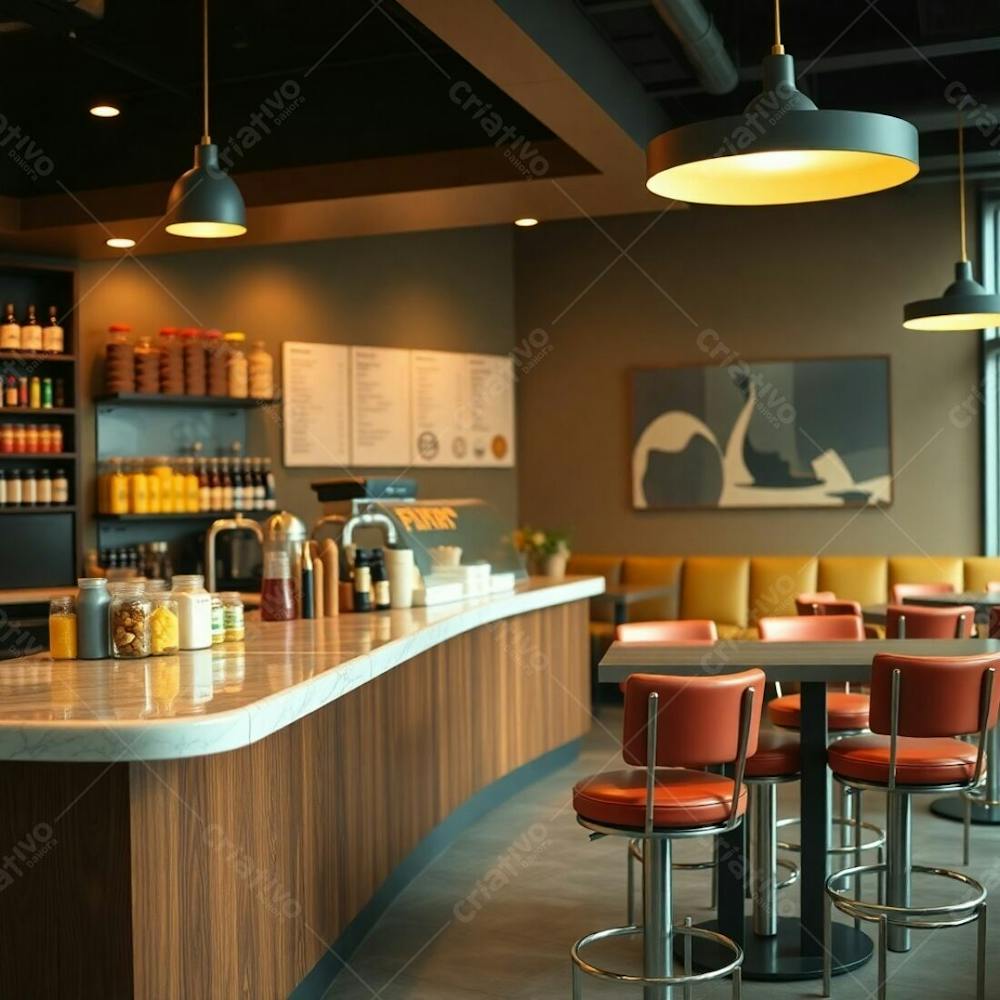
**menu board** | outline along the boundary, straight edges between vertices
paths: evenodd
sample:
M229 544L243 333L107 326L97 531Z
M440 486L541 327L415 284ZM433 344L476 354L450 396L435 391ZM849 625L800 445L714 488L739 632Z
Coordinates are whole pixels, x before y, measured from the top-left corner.
M464 467L491 466L510 466L514 465L513 442L514 416L512 363L509 357L415 350L411 356L412 398L412 461L413 465Z
M283 345L285 464L290 466L431 467L510 467L514 465L514 373L512 360L506 356L323 344L287 343Z
M349 347L340 345L294 342L285 342L282 347L284 465L291 467L346 467L350 462Z
M361 466L407 466L410 461L410 351L402 349L351 347L351 403L352 421L351 456L353 464Z

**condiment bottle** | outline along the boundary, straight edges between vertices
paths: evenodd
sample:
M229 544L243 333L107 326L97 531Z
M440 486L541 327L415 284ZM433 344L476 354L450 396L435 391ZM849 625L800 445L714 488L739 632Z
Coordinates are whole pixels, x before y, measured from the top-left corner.
M154 459L143 459L143 472L145 476L148 508L150 513L159 513L163 511L161 495L161 480L154 468Z
M227 351L226 365L227 375L227 395L233 398L247 398L249 394L249 376L248 361L243 349L246 335L236 330L223 335Z
M7 492L7 506L20 506L22 502L22 485L21 474L19 470L13 469L8 473Z
M14 451L14 425L9 423L0 425L0 454L12 454Z
M108 481L109 513L121 515L129 513L129 483L122 467L121 459L115 457L111 462L111 470Z
M6 381L4 391L4 403L6 407L18 407L18 387L16 378L12 375L8 375Z
M256 341L248 355L249 377L249 394L251 398L260 399L272 399L274 395L274 362L273 358L266 348L263 341Z
M56 307L50 305L48 323L42 330L42 350L48 353L64 353L65 347L64 330L58 322L58 311Z
M41 380L39 376L31 376L29 386L29 400L28 405L33 409L39 409L42 407L41 386Z
M69 503L69 490L68 479L65 470L58 467L52 480L52 501L53 505L65 505Z
M174 596L177 602L179 617L179 648L188 650L209 648L212 644L211 597L204 588L204 577L200 575L178 575L173 578Z
M37 484L35 476L35 470L31 469L26 469L23 474L22 483L22 506L35 506L37 502Z
M36 479L36 501L39 506L48 506L52 504L52 496L53 496L51 475L48 469L43 469L38 472Z
M261 594L261 620L266 621L283 621L295 619L295 595L292 581L289 554L285 551L264 551L264 567Z
M373 592L373 601L376 610L386 610L390 608L390 587L383 554L381 549L374 551L371 563L371 573Z
M315 619L315 578L310 545L303 545L302 554L301 583L301 618L306 619Z
M225 636L225 642L243 641L245 637L245 621L244 608L241 596L238 592L225 592L220 595L223 606L223 613Z
M0 469L0 507L3 507L7 505L7 482L5 470Z
M17 351L21 349L21 329L15 318L13 304L7 304L4 321L0 326L0 350Z
M53 598L50 603L49 616L49 647L52 658L58 660L78 658L77 615L75 598L69 596Z
M109 656L109 616L110 596L105 578L82 578L78 580L79 590L77 603L79 659L101 659Z
M216 594L211 594L211 627L212 645L219 645L225 642L225 634L224 613L222 600L220 595Z
M27 428L25 424L15 424L13 428L13 453L20 454L26 453L27 449Z
M26 351L40 352L42 348L42 329L37 321L35 304L30 304L27 308L27 316L25 324L21 328L21 350Z
M29 454L35 454L40 450L39 429L37 425L32 424L24 425L24 453Z
M147 477L138 462L128 470L129 510L131 514L149 514Z
M184 460L185 502L186 512L197 513L200 508L200 487L199 478L196 473L194 459L189 457Z

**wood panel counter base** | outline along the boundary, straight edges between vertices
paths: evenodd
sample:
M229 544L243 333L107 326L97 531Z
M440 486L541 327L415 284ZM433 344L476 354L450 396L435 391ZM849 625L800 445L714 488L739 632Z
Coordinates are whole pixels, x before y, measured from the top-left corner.
M275 1000L318 995L337 969L329 948L353 942L443 833L489 809L491 795L539 774L537 769L565 762L590 724L587 601L580 599L500 619L448 639L255 743L229 752L178 759L101 763L1 762L5 804L1 825L8 855L20 844L24 858L0 896L0 958L4 996L162 1000Z

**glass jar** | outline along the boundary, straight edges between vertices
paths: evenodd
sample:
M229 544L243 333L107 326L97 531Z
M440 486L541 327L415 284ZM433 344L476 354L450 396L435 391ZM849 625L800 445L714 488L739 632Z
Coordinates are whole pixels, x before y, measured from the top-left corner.
M209 648L212 644L212 604L210 595L204 588L204 576L196 575L178 575L173 578L174 596L177 602L179 617L179 648L188 650Z
M151 337L147 336L139 337L134 350L135 375L136 391L143 394L158 394L160 390L160 352L152 343Z
M205 345L199 329L191 327L180 330L184 370L185 395L202 396L206 395L207 387L207 361Z
M206 329L201 336L205 344L207 364L207 387L208 395L215 397L224 397L228 395L227 354L221 331L214 329Z
M152 473L160 479L159 495L160 507L162 513L172 513L184 509L175 507L174 496L174 474L169 460L165 455L153 459Z
M245 617L242 599L238 592L225 592L220 595L222 601L225 636L225 642L241 642L245 640Z
M264 551L264 565L261 594L261 620L266 621L282 621L293 620L296 616L295 595L291 577L291 566L288 552L280 549L272 549Z
M160 330L158 339L160 387L161 393L168 395L184 395L184 374L182 350L178 329L171 327L167 327Z
M223 604L220 595L214 593L211 597L211 640L213 645L218 645L225 642L225 632Z
M111 599L109 628L113 657L118 658L142 658L150 655L150 623L151 605L150 598L146 595L144 581L117 582Z
M114 393L131 392L135 391L135 376L134 351L128 337L132 327L126 324L113 324L109 327L105 350L105 387L107 392Z
M245 336L242 332L235 331L224 334L224 340L226 347L227 393L230 398L247 398L249 394L249 376L248 361L243 349Z
M76 603L74 597L54 597L50 603L49 618L49 647L52 658L58 660L77 660L78 652Z
M165 581L148 581L146 590L151 602L150 623L150 653L154 656L174 654L179 651L179 610L178 603L173 594L167 591Z
M272 399L274 395L274 360L262 341L256 341L248 355L249 377L249 394L252 399Z

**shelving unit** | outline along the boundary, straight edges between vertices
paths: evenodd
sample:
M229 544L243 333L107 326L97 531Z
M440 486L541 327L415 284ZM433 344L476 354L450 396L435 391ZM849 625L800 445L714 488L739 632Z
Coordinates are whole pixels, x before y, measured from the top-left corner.
M233 518L238 513L243 517L249 519L264 519L271 515L273 511L250 510L252 511L228 511L134 514L97 514L97 520L103 522L151 522L164 521L169 522L180 521L209 521L221 518Z
M234 410L276 406L281 402L279 398L265 399L205 396L126 393L114 393L98 396L94 402L101 404L112 404L120 406L205 408Z
M57 423L63 431L63 452L0 453L0 470L30 467L64 468L69 482L69 503L64 505L2 507L0 513L0 590L72 587L81 567L82 512L80 506L79 418L80 384L76 322L77 275L74 266L0 255L0 304L12 303L18 320L23 319L28 305L35 304L39 316L45 316L49 306L56 305L63 328L65 352L57 354L33 351L0 351L0 375L52 377L65 380L65 405L58 407L0 407L0 423Z

